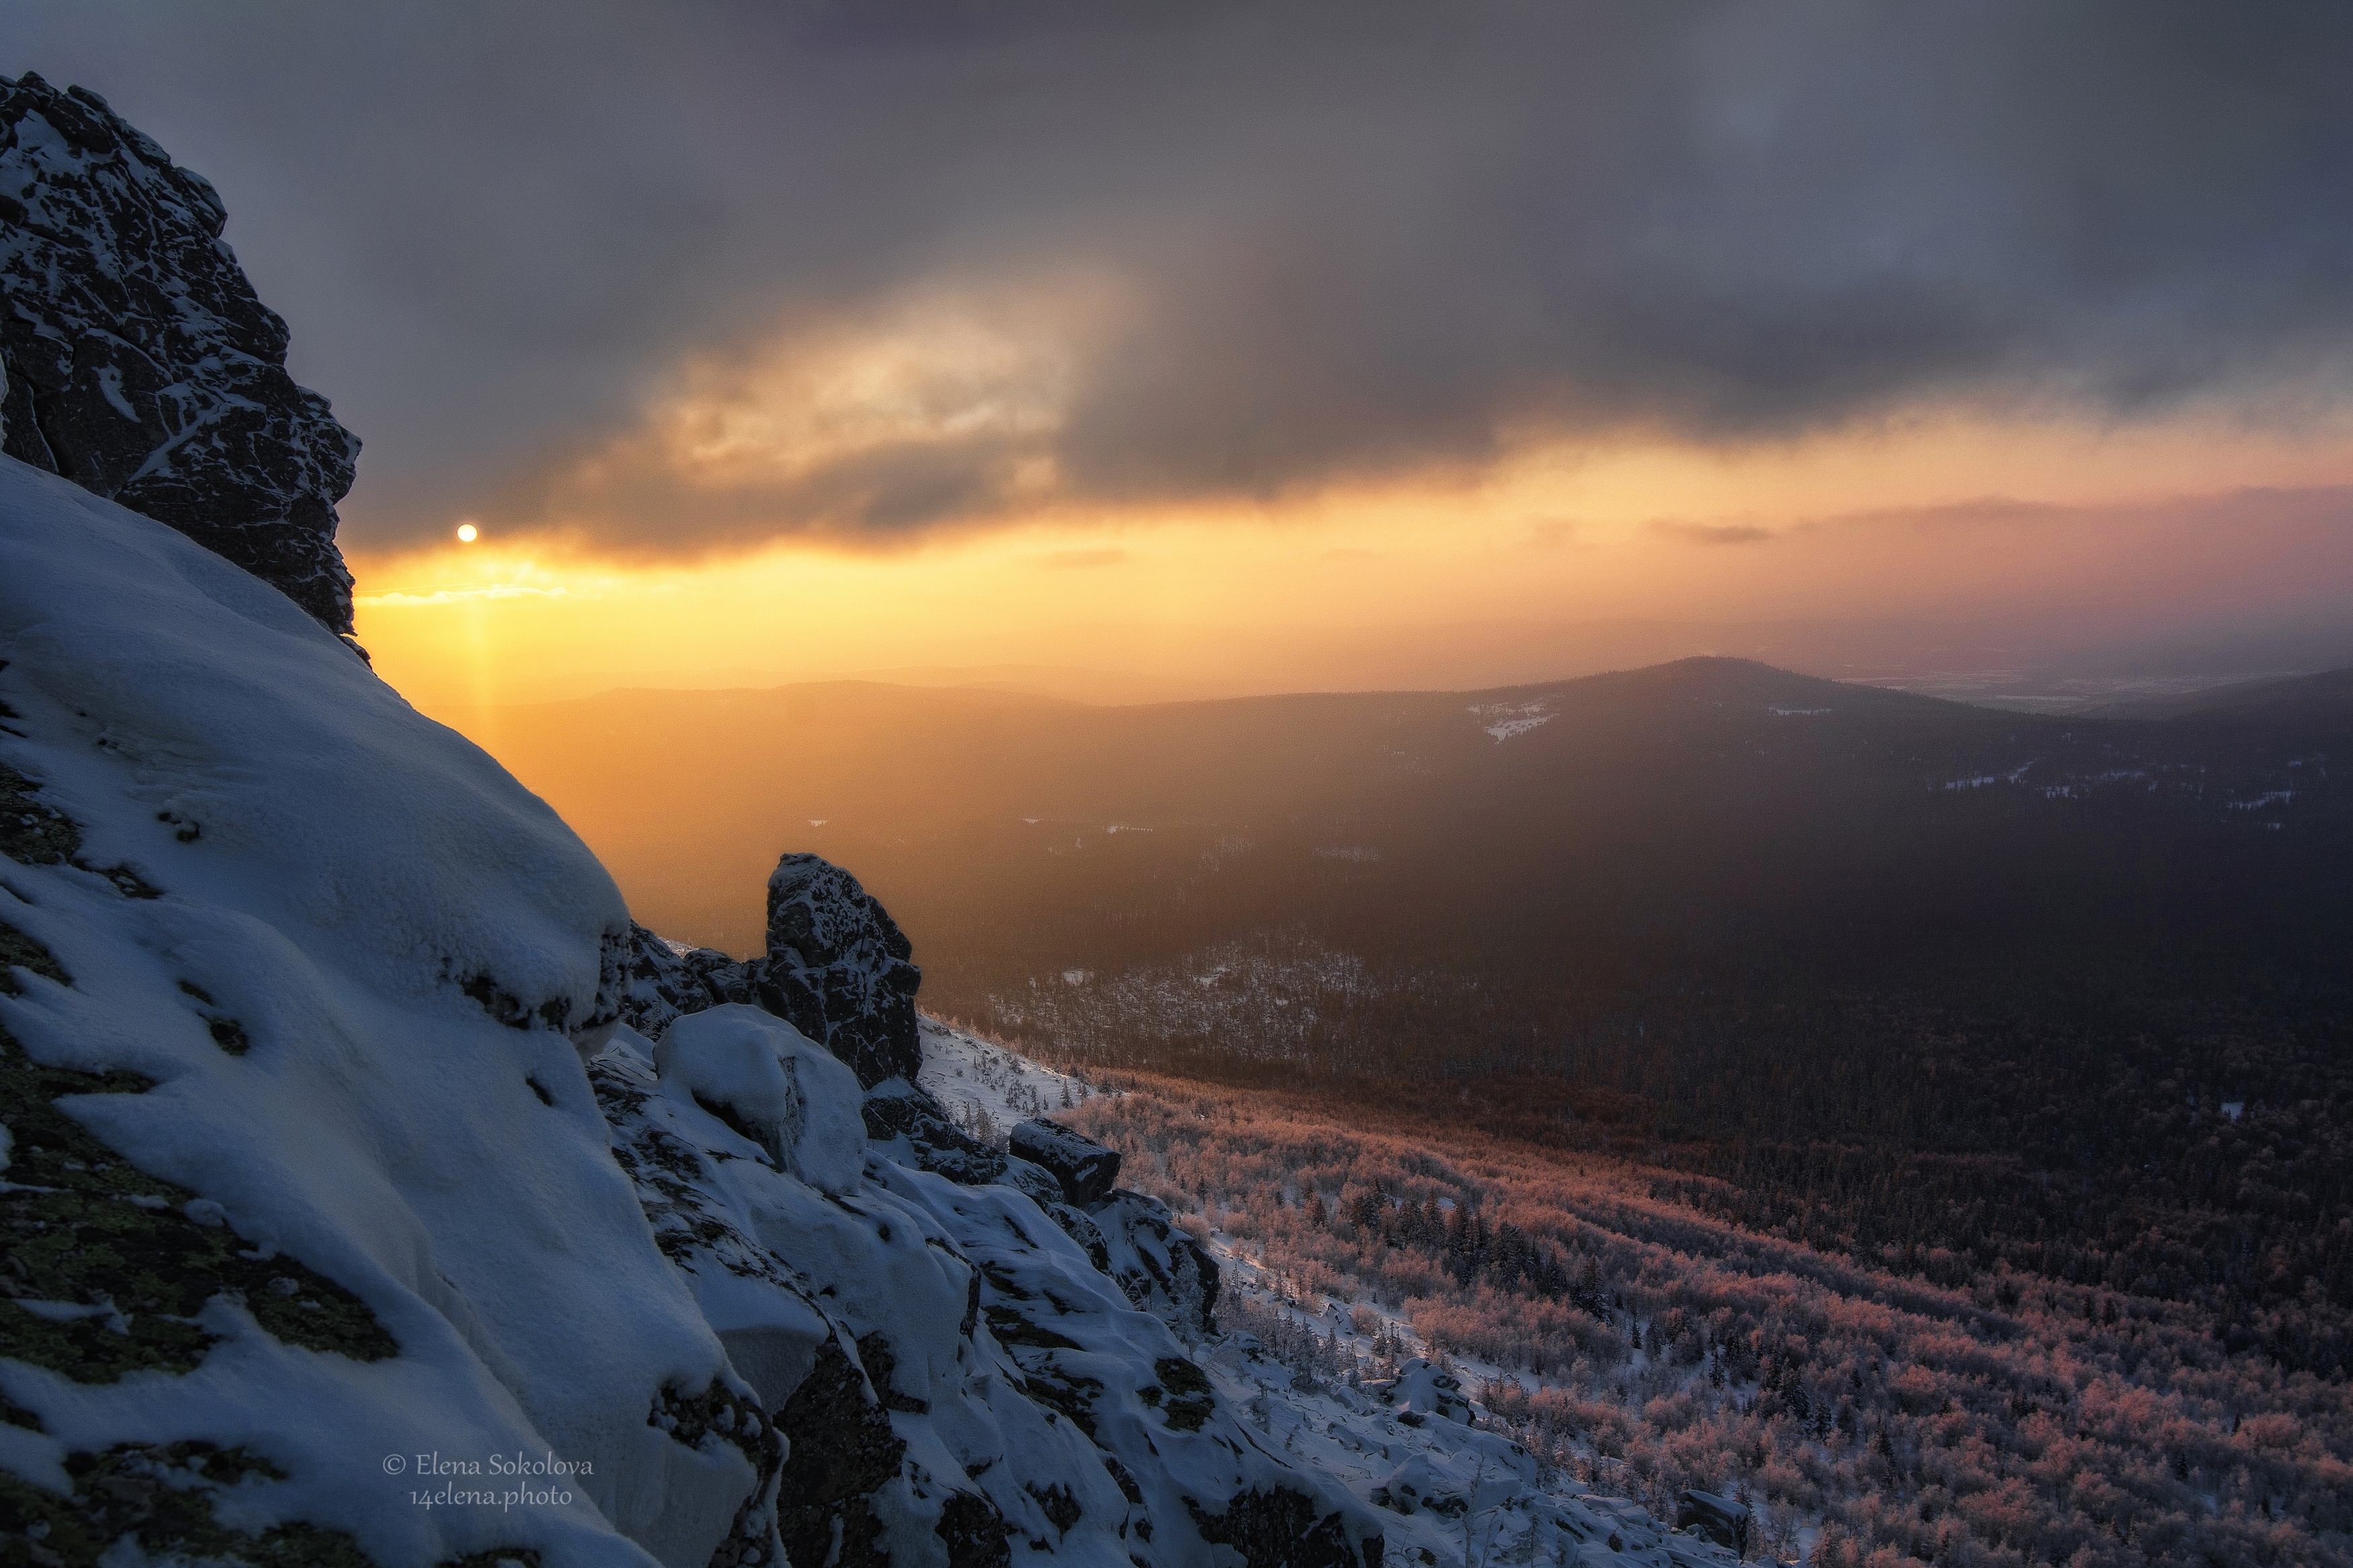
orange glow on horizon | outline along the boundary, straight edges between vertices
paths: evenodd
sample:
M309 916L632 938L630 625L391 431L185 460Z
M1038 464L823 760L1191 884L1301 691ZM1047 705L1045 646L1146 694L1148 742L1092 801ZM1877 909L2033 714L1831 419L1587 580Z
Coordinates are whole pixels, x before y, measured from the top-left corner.
M628 679L670 685L755 684L847 669L1029 664L1135 671L1198 693L1372 684L1470 684L1440 656L1421 680L1386 666L1359 681L1312 650L1323 634L1587 621L1766 622L1913 616L1960 620L2087 608L2162 621L2171 608L2252 606L2353 581L2353 540L2307 498L2270 503L2233 492L2353 487L2353 432L2343 424L2279 434L2192 422L2118 430L1947 418L1722 452L1644 442L1596 449L1534 448L1485 474L1371 482L1271 501L1134 508L1113 516L1060 502L1021 524L935 535L884 552L793 541L692 561L632 560L552 533L355 558L362 636L389 679L437 714L575 694ZM1532 667L1519 680L1577 673Z

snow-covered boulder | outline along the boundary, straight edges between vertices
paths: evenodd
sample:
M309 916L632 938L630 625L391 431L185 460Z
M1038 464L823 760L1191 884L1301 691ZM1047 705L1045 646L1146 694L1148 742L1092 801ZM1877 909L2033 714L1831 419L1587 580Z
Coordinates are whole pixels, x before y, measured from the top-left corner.
M1102 1200L1115 1188L1121 1163L1119 1152L1083 1134L1040 1117L1017 1125L1008 1138L1010 1154L1040 1166L1052 1174L1060 1186L1062 1200L1075 1206L1085 1207Z
M875 1086L866 1096L863 1109L871 1144L877 1155L966 1184L988 1184L1007 1179L1008 1156L959 1129L933 1095L902 1079L892 1079Z
M9 308L0 315L6 398L0 407L0 450L174 528L276 586L334 632L352 630L352 579L334 543L336 504L352 487L359 441L332 418L326 399L296 384L286 372L287 325L259 300L222 235L227 215L212 187L79 86L59 91L30 72L12 82L0 78L0 267Z
M1473 1425L1477 1415L1458 1378L1418 1356L1401 1364L1394 1379L1366 1385L1375 1397L1397 1411L1401 1418L1421 1419L1432 1416Z
M1412 1453L1372 1487L1369 1501L1409 1517L1422 1509L1443 1519L1459 1520L1469 1514L1528 1503L1536 1466L1525 1448L1498 1438L1482 1445L1473 1444Z
M778 1168L828 1194L843 1194L857 1185L863 1171L866 1138L860 1086L850 1069L781 1019L761 1009L732 1003L681 1018L655 1048L654 1058L664 1089L708 1109L765 1149Z
M1087 1215L1106 1247L1105 1269L1134 1304L1161 1319L1184 1339L1192 1340L1218 1333L1215 1312L1220 1288L1220 1269L1208 1249L1177 1227L1166 1205L1145 1194L1117 1188L1092 1206Z

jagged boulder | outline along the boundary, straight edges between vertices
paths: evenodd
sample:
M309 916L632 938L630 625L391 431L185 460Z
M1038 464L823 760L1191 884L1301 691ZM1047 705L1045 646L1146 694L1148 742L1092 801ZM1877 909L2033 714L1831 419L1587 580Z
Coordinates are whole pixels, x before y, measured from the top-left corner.
M902 1079L893 1079L875 1087L864 1099L863 1114L868 1135L878 1146L877 1152L912 1168L930 1172L967 1186L1006 1181L1010 1163L1007 1155L959 1129L934 1096Z
M1118 1152L1050 1120L1040 1118L1020 1123L1012 1130L1008 1142L1011 1154L1046 1169L1060 1185L1062 1201L1082 1209L1103 1200L1115 1188L1122 1158Z
M0 86L0 360L5 362L5 398L0 408L0 450L181 531L278 588L339 635L352 631L352 578L335 544L336 506L352 486L359 440L334 419L326 398L296 384L286 371L287 324L259 300L223 235L227 213L213 188L80 86L59 90L29 72Z
M787 853L770 878L767 898L767 952L752 977L758 1002L847 1061L868 1089L893 1078L913 1081L923 1063L914 1002L921 978L909 942L883 908L849 872L810 853Z
M761 1006L756 994L759 960L739 961L720 951L672 942L632 921L627 963L628 987L621 1007L624 1022L649 1040L659 1040L679 1018L728 1004Z
M923 1062L914 1001L921 979L909 942L887 912L849 873L810 853L786 853L769 880L767 954L739 963L712 949L679 949L642 926L632 927L629 997L623 1010L631 1028L658 1040L678 1017L725 1004L750 1004L781 1017L849 1065L868 1090L895 1079L913 1084Z

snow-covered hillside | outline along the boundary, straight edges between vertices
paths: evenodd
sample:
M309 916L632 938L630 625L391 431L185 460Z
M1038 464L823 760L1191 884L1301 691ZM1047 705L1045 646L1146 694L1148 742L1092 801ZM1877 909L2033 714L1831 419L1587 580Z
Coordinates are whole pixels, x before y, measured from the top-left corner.
M0 1278L0 1525L72 1563L121 1556L431 1564L499 1552L554 1563L998 1564L1031 1555L1112 1564L1211 1563L1222 1544L1255 1563L1338 1568L1378 1558L1377 1519L1273 1453L1200 1386L1180 1325L1185 1291L1115 1282L1108 1268L1184 1286L1183 1249L1148 1200L1115 1194L1082 1215L1047 1171L960 1141L940 1109L899 1078L865 1089L783 1018L748 1005L699 1001L655 1043L619 1023L643 1015L638 942L610 879L556 817L469 742L418 716L287 597L165 528L16 461L0 459L0 941L9 1271ZM853 881L812 920L776 895L829 882L788 860L770 891L778 928L801 933L761 973L830 998L866 955ZM869 1145L877 1104L900 1120L892 1141Z
M1084 1079L1060 1072L934 1018L924 1017L920 1024L923 1062L917 1082L948 1111L959 1128L983 1142L1001 1145L1012 1128L1022 1121L1075 1109L1094 1091Z
M1232 1237L1205 1227L1197 1232L1220 1270L1220 1332L1198 1342L1195 1356L1216 1393L1238 1408L1263 1443L1381 1511L1388 1562L1407 1564L1604 1563L1615 1554L1630 1562L1722 1565L1732 1555L1698 1536L1666 1528L1636 1503L1604 1495L1546 1466L1492 1424L1467 1387L1504 1372L1474 1364L1439 1366L1418 1353L1410 1329L1370 1301L1333 1305L1327 1317L1312 1314ZM976 1131L1078 1106L1106 1090L936 1019L923 1019L922 1083ZM1296 1344L1312 1338L1330 1347L1320 1356L1282 1355L1256 1327Z

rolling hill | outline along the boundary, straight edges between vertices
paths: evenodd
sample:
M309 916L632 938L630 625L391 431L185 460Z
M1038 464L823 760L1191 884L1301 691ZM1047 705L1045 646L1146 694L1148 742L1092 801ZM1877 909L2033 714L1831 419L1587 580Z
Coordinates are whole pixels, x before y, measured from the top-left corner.
M1931 986L1990 969L2034 981L2232 988L2253 964L2306 972L2346 933L2348 821L2342 773L2345 706L2316 700L2160 721L2024 716L1795 675L1743 660L1704 658L1553 684L1464 693L1345 693L1101 708L1008 692L839 682L735 692L627 691L501 712L479 737L575 824L617 874L638 918L677 937L739 950L757 939L756 874L784 847L809 848L854 868L901 917L926 969L926 1005L984 1023L1028 1030L1111 976L1215 969L1238 943L1289 954L1273 964L1365 971L1354 1008L1375 1035L1411 1027L1397 990L1483 992L1477 1027L1490 1048L1641 1010L1655 995ZM1039 1012L1026 1001L1048 982L1071 994Z

